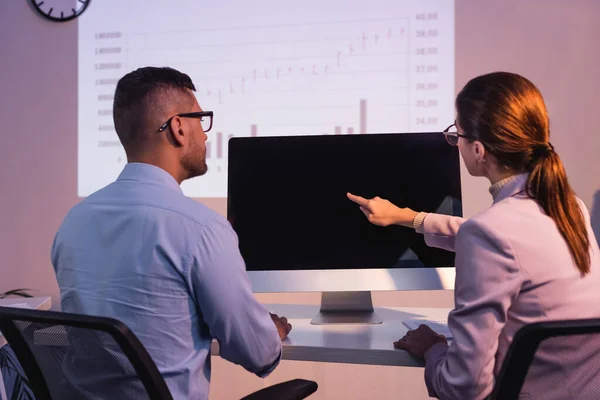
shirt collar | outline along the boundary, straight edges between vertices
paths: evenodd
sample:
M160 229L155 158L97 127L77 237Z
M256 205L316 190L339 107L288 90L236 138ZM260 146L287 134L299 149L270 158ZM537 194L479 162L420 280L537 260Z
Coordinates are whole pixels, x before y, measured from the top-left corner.
M142 163L127 163L117 179L117 181L123 181L128 180L151 183L166 187L179 192L183 193L182 189L175 179L168 172L161 168L150 164Z
M528 173L522 173L504 179L498 182L491 186L489 190L493 197L494 204L504 199L515 195L524 191L529 175Z

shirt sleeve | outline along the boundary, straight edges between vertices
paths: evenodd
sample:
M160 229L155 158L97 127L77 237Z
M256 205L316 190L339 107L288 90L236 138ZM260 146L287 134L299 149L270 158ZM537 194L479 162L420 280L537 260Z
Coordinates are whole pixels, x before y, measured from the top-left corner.
M191 264L189 278L193 293L204 321L208 326L211 334L219 343L221 357L242 367L262 377L268 375L278 364L281 357L281 341L275 325L268 312L255 298L247 275L244 261L239 251L237 235L228 222L224 220L210 220L203 231Z
M506 323L508 310L518 295L522 282L517 262L509 242L500 238L491 228L476 220L469 220L463 224L457 236L456 251L455 309L449 314L448 324L454 338L448 347L440 345L433 346L425 355L425 380L430 395L445 399L483 399L493 390L495 357L501 332Z

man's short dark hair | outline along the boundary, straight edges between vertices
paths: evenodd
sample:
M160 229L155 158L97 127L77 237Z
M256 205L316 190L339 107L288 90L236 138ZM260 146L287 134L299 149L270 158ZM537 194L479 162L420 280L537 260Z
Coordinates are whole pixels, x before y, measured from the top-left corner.
M165 107L169 103L180 101L185 96L189 96L188 89L195 92L196 88L188 75L168 67L144 67L131 72L122 77L117 84L114 98L113 111L113 118L116 132L127 153L133 153L141 149L147 143L145 136L151 128L147 123L152 120L152 116L160 113L161 107Z

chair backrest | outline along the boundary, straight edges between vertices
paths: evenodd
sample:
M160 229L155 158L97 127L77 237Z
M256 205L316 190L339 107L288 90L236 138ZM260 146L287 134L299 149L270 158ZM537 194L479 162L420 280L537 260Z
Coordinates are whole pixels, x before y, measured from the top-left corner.
M491 398L496 399L594 399L600 398L600 319L588 319L586 320L570 320L541 322L524 326L515 336L504 361Z
M0 329L19 360L37 400L81 398L108 399L126 398L130 399L173 400L169 390L162 376L147 351L129 328L121 322L114 319L57 312L0 307Z

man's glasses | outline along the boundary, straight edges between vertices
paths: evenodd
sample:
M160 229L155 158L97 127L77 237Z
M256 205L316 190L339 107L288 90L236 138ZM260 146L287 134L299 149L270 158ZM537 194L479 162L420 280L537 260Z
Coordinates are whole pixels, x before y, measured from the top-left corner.
M202 111L200 112L194 112L178 114L168 119L158 130L158 132L162 132L167 129L172 119L176 117L189 118L199 118L204 132L208 132L212 128L213 118L213 111Z
M453 123L453 124L446 128L443 132L447 142L452 146L457 146L459 139L459 137L475 139L472 136L459 133L455 123Z

